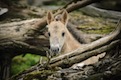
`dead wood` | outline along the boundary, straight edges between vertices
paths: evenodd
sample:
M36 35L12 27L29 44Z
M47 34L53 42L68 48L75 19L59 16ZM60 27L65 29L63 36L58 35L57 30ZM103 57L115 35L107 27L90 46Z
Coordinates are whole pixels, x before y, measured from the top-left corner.
M117 11L115 11L103 9L98 8L92 5L88 5L88 6L81 8L80 11L88 15L92 16L101 17L113 19L118 20L120 17L121 19L121 12Z
M117 38L118 35L119 37L121 30L121 22L119 22L116 30L108 35L102 38L91 43L82 45L82 47L72 52L65 54L63 54L57 57L53 58L50 60L50 64L54 64L55 62L56 66L58 65L59 66L64 63L63 62L62 60L64 60L64 59L76 56L78 56L78 55L88 51L93 50L97 48L101 47L107 44L109 44L109 43Z
M12 57L16 55L30 52L32 53L36 53L36 52L40 54L41 55L45 55L45 51L47 51L41 47L48 47L48 41L47 39L39 35L41 35L41 31L46 25L46 19L45 17L42 19L34 20L26 22L26 21L22 23L15 25L13 25L17 23L9 24L8 25L10 26L4 25L0 25L0 41L1 45L0 49L2 53L12 54ZM50 64L48 66L52 68L55 67L55 66L59 66L63 65L63 62L61 62L62 59L69 58L75 56L77 56L87 51L93 50L94 49L98 47L102 47L103 45L108 44L113 40L114 40L119 33L120 33L120 29L118 30L117 30L113 33L112 34L92 43L82 46L85 47L84 49L80 48L71 53L66 53L68 54L61 55L58 57L53 58L50 60ZM83 7L96 1L101 1L99 0L82 0L70 5L65 8L68 12L71 12L82 7ZM60 9L56 11L55 14L56 15L62 12L63 10ZM23 77L28 73L29 75L29 72L26 71L24 76L22 74L18 75ZM36 69L31 70L33 71L29 70L30 72L34 71ZM42 70L41 69L43 66L38 69ZM42 42L45 41L45 43ZM87 58L86 56L85 60ZM90 57L93 55L89 56ZM47 45L45 45L46 43ZM72 63L74 63L73 61ZM36 66L35 68L37 68ZM103 43L100 43L101 42ZM100 45L97 45L98 44ZM15 53L17 54L14 54ZM84 58L83 59L84 61ZM53 65L54 63L54 66ZM58 65L55 65L56 64Z
M100 0L85 0L77 1L76 0L76 3L71 3L74 2L75 2L75 1L75 0L73 0L73 1L68 3L67 5L62 8L60 8L52 12L56 12L54 14L55 16L61 13L62 13L63 9L67 9L66 10L68 13L83 7L95 2L102 1ZM36 24L35 26L37 30L38 28L39 30L45 27L46 23L46 18L43 18L43 20L37 23Z
M54 68L53 69L58 66L63 67L61 68L69 67L76 63L80 62L90 57L95 56L104 52L107 52L115 48L115 46L116 48L119 43L120 45L120 40L121 36L120 38L121 26L121 21L120 21L117 26L117 29L108 35L98 40L88 44L83 44L85 45L80 48L70 53L60 55L56 57L51 59L49 62L49 65L48 62L44 63L45 64L41 63L40 66L38 63L38 65L33 67L30 69L29 69L26 71L18 74L18 75L13 77L12 79L20 77L24 78L27 75L28 75L29 75L30 72L35 72L33 71L39 70L41 71L43 69L50 69ZM24 75L25 73L26 74L26 75ZM22 74L23 73L24 73L24 74Z
M4 69L8 69L7 68L7 66L8 65L4 64L5 59L4 61L3 58L9 55L10 54L12 55L8 57L12 58L11 59L15 56L21 54L30 53L34 53L34 54L38 53L40 55L44 55L45 57L46 53L46 50L48 50L42 47L48 47L48 40L44 38L41 38L39 37L41 33L40 30L42 30L46 25L46 19L45 17L36 21L37 20L24 21L19 23L18 21L16 24L16 22L9 24L11 23L5 24L1 24L0 27L0 41L1 45L0 50L2 54L2 56L0 57L2 60L1 59L1 63L4 63L0 66L5 68L1 70L0 71L1 72L0 76L1 76L0 78L3 79L3 76L1 74L5 74L5 79L9 77L6 77L6 72L3 73ZM82 7L92 3L94 1L92 0L85 0L78 3L78 1L76 4L68 6L69 7L65 9L69 12L71 12ZM62 12L64 10L61 10L66 8L62 8L60 11L60 9L56 10L55 15L56 15Z
M84 68L77 70L79 69L75 69L69 68L60 70L56 72L47 78L47 80L54 80L52 79L56 80L60 79L73 80L103 80L101 79L105 80L109 80L107 79L112 80L120 80L121 76L120 74L121 68L120 70L121 64L120 65L121 61L120 56L118 56L118 58L117 56L115 60L115 58L111 58L110 56L110 58L106 58L100 61L94 65L86 66ZM94 66L96 65L98 64L98 66Z
M69 4L64 6L64 7L68 12L72 12L73 10L78 9L85 6L90 4L93 3L101 1L102 0L75 0L77 1L74 0L73 1L69 3Z
M28 48L32 45L31 44L33 45L34 43L34 46L38 46L43 47L43 45L45 45L45 43L47 47L48 45L46 43L49 41L45 39L41 39L37 37L41 34L40 30L42 30L46 25L46 18L44 17L43 19L39 19L35 20L37 19L23 21L19 22L15 22L6 24L1 24L0 27L1 28L0 31L0 37L1 43L10 43L7 45L7 49L9 50L9 49L13 48L12 49L10 53L12 53L13 50L13 53L18 52L21 54L23 54L23 51L22 48L20 50L20 46L19 45L15 47L11 48L13 47L10 45L12 45L16 46L12 43L14 42L14 44L17 40L17 42L29 45L29 47ZM92 3L96 1L99 1L97 0L82 0L84 1L79 1L73 4L69 4L68 6L61 9L61 11L59 8L55 14L56 15L62 12L64 8L69 12L71 12L82 7ZM29 52L31 51L34 52L35 50L32 51L32 49L29 51L29 48L27 52L27 47L28 46L23 45L22 47L25 47L26 47L26 50L23 50L25 51L24 53ZM2 48L0 49L4 54L5 52L4 47L0 47ZM14 49L18 49L18 51L14 51ZM41 46L37 44L41 44L42 46ZM43 51L42 54L39 55L43 55ZM38 51L40 51L39 49ZM6 51L8 52L10 51L8 51ZM43 42L44 40L44 43ZM4 45L5 47L5 44ZM35 45L36 44L38 45Z
M61 62L61 67L69 67L73 64L78 63L76 62L82 61L92 56L94 56L106 51L110 50L117 46L118 43L119 45L119 40L117 40L112 42L111 43L99 48L100 49L90 50L92 51L84 52L84 53L77 56L65 59L61 60L63 61L58 61L57 63L49 64L45 63L43 64L39 64L33 67L32 68L25 71L21 73L16 75L17 76L13 76L10 80L18 79L28 77L26 76L32 75L30 74L34 72L37 73L35 72L40 71L41 74L41 71L46 70L48 70L48 66L54 69L54 67L59 66ZM73 70L68 72L68 71L67 69L67 73L73 74ZM77 75L80 73L77 69L76 72L77 73L79 73ZM64 69L65 72L61 72L65 74L66 74L66 72ZM36 78L36 77L37 76L33 77ZM75 71L74 72L75 74ZM44 72L43 73L44 75ZM76 74L75 75L76 77Z
M32 26L37 22L41 20L39 19L34 19L30 20L27 20L18 22L14 22L3 24L0 25L0 50L1 54L0 59L0 79L3 80L3 79L5 80L9 77L11 61L13 57L17 55L29 53L38 54L44 56L46 56L46 49L49 45L48 40L43 36L41 31L35 31L34 27ZM34 36L33 34L34 31Z
M51 63L50 61L50 67L60 66L63 67L69 67L76 63L78 63L87 59L93 56L97 56L97 55L107 51L111 49L116 46L119 42L119 40L117 41L115 41L109 44L99 48L99 49L92 50L90 51L84 52L79 55L78 55L71 57L67 58L69 57L67 55L65 59L64 57L61 61L58 61L54 63ZM74 53L73 52L73 54L74 54Z
M10 53L14 55L15 53L15 55L19 54L23 54L27 52L36 53L40 53L40 55L46 55L45 52L44 47L45 47L49 46L48 42L49 41L40 34L42 34L41 30L40 32L36 31L37 32L33 35L32 36L34 29L35 31L34 27L33 27L36 22L40 21L40 19L31 19L33 20L28 20L17 22L2 24L0 26L0 49L1 53ZM6 49L8 50L5 50Z
M97 34L87 34L75 28L77 27L71 23L68 23L67 27L68 29L75 38L77 40L82 44L84 44L89 43L98 39L104 36L105 35ZM83 34L83 35L82 36L82 34Z

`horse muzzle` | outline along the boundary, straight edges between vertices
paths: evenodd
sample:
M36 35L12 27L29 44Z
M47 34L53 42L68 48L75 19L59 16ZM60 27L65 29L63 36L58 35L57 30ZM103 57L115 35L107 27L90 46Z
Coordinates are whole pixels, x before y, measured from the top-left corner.
M51 52L55 53L53 54L58 54L60 50L59 51L59 47L51 47Z

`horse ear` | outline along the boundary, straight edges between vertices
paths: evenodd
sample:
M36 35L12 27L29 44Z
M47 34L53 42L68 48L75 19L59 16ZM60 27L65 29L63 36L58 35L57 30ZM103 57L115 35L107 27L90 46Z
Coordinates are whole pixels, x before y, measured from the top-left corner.
M62 23L64 23L66 25L68 21L68 13L65 9L62 14L62 20L61 18Z
M47 12L47 23L50 24L54 19L52 12L48 11L50 12Z

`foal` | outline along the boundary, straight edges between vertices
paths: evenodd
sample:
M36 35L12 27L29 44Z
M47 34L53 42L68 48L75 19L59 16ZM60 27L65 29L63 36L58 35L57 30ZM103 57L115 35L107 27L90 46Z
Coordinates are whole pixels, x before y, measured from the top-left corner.
M53 55L53 54L62 53L64 54L75 50L82 46L72 35L69 31L66 26L67 26L68 18L68 14L66 10L62 13L61 17L55 18L54 17L52 13L53 12L48 12L47 15L47 24L48 24L47 26L48 30L48 34L50 43L50 49L51 53L54 53L50 55L54 56ZM98 58L96 61L94 57L93 57L91 58L90 58L86 60L81 63L81 66L91 64L98 61ZM94 59L93 61L91 60Z

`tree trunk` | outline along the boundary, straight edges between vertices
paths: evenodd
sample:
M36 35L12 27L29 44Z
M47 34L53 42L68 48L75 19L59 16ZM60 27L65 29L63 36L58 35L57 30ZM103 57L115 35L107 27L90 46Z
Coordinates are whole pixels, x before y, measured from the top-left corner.
M10 54L3 54L5 55L1 55L0 58L0 79L2 80L6 80L10 77L10 73L11 63L12 59Z

